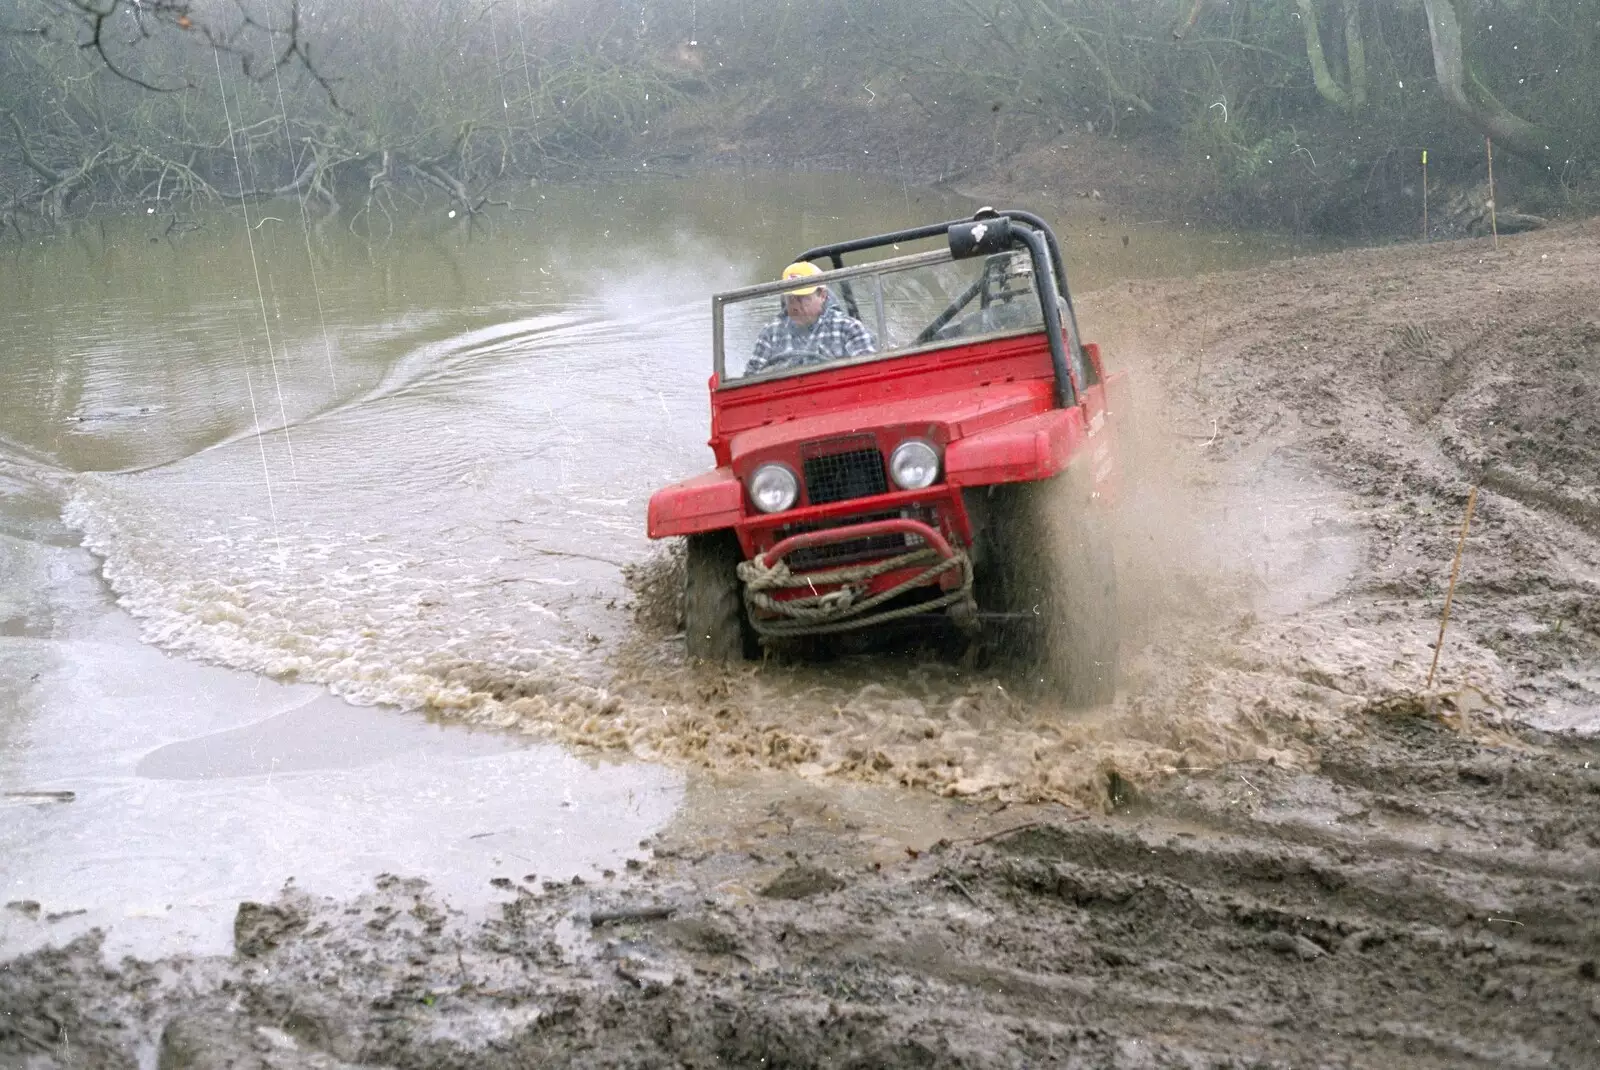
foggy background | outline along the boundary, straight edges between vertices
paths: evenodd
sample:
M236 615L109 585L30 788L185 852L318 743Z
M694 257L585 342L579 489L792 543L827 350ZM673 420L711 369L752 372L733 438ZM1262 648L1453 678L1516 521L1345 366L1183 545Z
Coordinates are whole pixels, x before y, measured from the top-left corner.
M13 240L49 222L102 209L150 208L175 215L247 193L299 195L318 216L338 208L357 216L351 226L382 232L424 197L445 198L464 220L529 209L527 181L735 160L782 167L851 168L935 181L1035 145L1067 145L1090 185L1233 225L1377 236L1414 232L1420 210L1421 152L1429 151L1442 228L1468 228L1482 208L1487 136L1493 138L1507 194L1523 212L1550 217L1594 206L1595 94L1600 78L1600 0L538 0L299 3L282 0L3 0L0 16L0 222Z

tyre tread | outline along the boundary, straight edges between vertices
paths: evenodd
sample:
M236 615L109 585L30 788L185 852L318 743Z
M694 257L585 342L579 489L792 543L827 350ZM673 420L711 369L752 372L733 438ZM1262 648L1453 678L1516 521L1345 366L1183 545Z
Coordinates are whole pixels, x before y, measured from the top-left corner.
M736 570L743 557L736 537L730 530L688 536L687 544L684 607L686 653L691 658L732 664L753 657L759 649L747 615Z

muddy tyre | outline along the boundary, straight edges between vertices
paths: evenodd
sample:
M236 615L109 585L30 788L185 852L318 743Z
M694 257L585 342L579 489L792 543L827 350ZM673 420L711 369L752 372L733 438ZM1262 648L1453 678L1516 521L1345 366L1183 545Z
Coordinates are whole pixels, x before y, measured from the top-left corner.
M730 530L687 537L684 607L686 652L690 658L722 663L739 662L759 655L759 644L748 619L736 570L743 557L736 537Z
M1080 478L1070 474L1045 483L994 488L987 534L988 566L979 578L980 607L1005 614L1011 619L997 630L999 647L1021 657L1036 681L1070 707L1102 705L1114 700L1118 676L1119 638L1113 542L1100 504L1090 499Z

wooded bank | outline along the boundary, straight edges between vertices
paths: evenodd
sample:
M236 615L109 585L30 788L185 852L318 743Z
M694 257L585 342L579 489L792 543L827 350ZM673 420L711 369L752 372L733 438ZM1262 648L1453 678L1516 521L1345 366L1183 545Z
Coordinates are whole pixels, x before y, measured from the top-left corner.
M429 195L443 196L466 219L516 207L516 182L625 160L646 166L660 153L698 153L708 140L733 146L775 103L836 116L841 138L864 107L900 107L930 139L1003 115L1014 137L1042 141L1083 133L1139 145L1180 170L1195 195L1260 224L1339 230L1356 202L1393 202L1397 219L1415 195L1422 149L1431 151L1436 180L1463 188L1475 184L1486 136L1493 139L1526 209L1546 214L1583 213L1595 205L1600 99L1600 0L462 0L350 0L309 10L292 0L0 0L0 225L16 233L105 206L181 211L199 202L295 195L319 212L344 209L353 227L381 231L386 218ZM805 166L809 143L797 136L781 166Z

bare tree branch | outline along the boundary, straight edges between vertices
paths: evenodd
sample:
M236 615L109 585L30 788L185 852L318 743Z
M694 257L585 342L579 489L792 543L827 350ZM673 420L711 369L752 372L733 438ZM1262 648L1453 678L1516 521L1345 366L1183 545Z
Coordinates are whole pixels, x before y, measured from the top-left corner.
M29 145L28 140L19 120L13 112L6 110L5 114L12 126L23 162L28 168L52 184L62 182L62 176L34 155Z
M120 78L152 92L163 93L180 92L193 86L189 83L168 87L155 85L122 68L111 56L105 46L105 31L107 23L123 6L122 0L111 0L110 7L104 11L99 11L82 0L74 0L75 4L88 21L90 39L79 44L80 49L94 49L108 70ZM143 11L139 5L135 5L135 11Z

